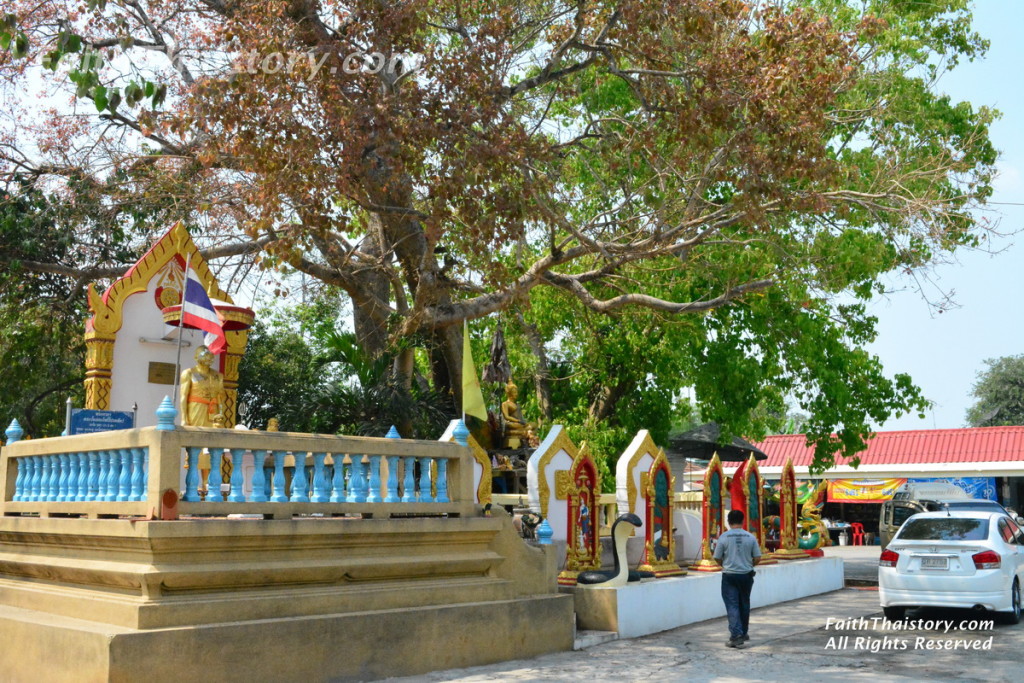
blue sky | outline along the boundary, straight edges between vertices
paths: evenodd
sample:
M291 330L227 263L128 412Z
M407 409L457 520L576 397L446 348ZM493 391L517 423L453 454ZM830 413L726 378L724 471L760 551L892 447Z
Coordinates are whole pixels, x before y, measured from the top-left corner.
M870 311L879 318L878 340L868 349L880 357L888 374L908 372L935 406L923 420L912 414L876 426L881 430L953 428L965 426L965 413L973 401L970 393L985 359L1024 353L1024 321L1021 302L1021 284L1024 274L1024 233L997 238L990 247L996 254L976 252L957 254L955 263L938 267L932 278L941 289L951 291L958 307L939 314L909 288L873 302ZM999 232L1014 233L1024 227L1024 45L1019 33L1024 26L1024 1L984 0L975 6L975 29L992 43L985 59L961 64L939 82L939 88L956 99L994 107L1002 112L1002 118L992 126L991 136L1001 155L991 210L984 215L999 222Z

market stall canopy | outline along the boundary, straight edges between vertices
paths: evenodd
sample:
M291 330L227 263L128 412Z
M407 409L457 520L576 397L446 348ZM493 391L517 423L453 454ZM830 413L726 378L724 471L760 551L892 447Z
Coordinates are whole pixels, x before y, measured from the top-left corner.
M721 429L717 423L709 422L697 428L669 438L669 455L689 459L710 460L716 452L721 461L744 462L753 454L756 460L763 460L768 457L765 453L751 443L739 437L734 437L730 442L723 445L719 443Z

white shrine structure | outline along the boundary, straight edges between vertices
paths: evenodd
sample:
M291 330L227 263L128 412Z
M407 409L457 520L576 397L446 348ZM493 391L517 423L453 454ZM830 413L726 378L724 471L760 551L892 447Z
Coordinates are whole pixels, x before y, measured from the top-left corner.
M91 283L88 290L89 307L93 314L86 322L86 409L130 411L137 406L137 427L156 425L156 410L163 398L173 393L178 343L180 308L186 263L198 276L224 323L227 341L227 350L216 358L214 367L223 373L226 396L226 427L236 423L238 369L254 316L252 309L236 306L228 293L221 288L184 225L179 221L133 266L100 296ZM184 328L181 332L181 371L193 366L195 349L203 343L204 332Z

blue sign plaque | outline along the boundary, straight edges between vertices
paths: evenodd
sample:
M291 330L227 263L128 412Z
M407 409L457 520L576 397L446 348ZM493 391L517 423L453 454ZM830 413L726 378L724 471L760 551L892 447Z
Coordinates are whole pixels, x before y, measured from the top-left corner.
M118 411L83 409L72 409L70 431L71 435L130 429L134 427L133 413L129 411Z

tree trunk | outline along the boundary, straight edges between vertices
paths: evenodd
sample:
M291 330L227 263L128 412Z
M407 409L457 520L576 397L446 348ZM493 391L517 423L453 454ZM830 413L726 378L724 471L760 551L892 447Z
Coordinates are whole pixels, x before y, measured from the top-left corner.
M371 295L361 299L352 295L354 328L357 342L371 358L377 358L388 346L388 333L386 322L390 312L377 302L389 302L390 284L385 273L366 270L362 276L367 292ZM360 248L372 255L381 258L383 253L381 243L380 220L371 213L369 220L371 227Z
M536 326L527 322L521 312L516 311L516 316L527 339L533 354L537 361L534 372L534 382L539 411L542 418L545 422L550 422L552 418L552 411L550 377L550 369L542 339Z
M620 399L627 394L633 383L631 382L620 382L613 386L601 386L596 397L591 404L588 418L591 424L597 424L611 418Z

